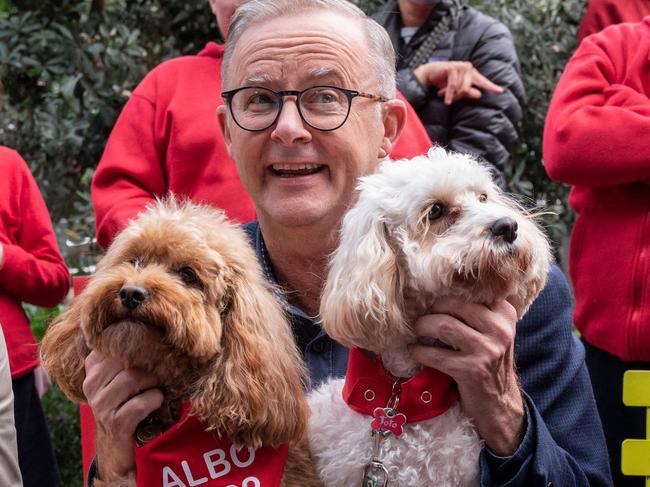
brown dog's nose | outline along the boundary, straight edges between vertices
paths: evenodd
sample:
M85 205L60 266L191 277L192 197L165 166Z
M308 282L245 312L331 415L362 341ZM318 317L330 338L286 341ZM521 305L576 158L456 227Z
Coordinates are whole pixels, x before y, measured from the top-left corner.
M124 285L120 290L120 298L123 306L130 310L132 310L136 308L149 297L149 292L144 288L140 286L132 285Z
M508 217L504 217L499 219L494 222L490 229L492 234L496 237L502 237L507 243L511 243L515 241L517 237L518 223L513 219Z

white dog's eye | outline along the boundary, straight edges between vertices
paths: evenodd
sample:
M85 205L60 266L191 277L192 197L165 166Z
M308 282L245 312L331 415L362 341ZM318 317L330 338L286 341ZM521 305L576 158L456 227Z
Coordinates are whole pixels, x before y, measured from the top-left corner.
M484 193L480 195L479 196L478 198L479 202L486 202L488 198L487 194Z
M445 206L441 203L438 202L433 205L430 210L428 214L428 219L431 221L438 219L444 215Z

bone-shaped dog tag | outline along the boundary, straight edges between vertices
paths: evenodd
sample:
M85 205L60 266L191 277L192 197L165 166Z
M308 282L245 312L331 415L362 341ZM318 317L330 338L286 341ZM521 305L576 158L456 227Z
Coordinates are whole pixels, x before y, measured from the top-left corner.
M388 408L376 408L373 413L373 420L371 424L371 428L381 433L387 434L390 433L396 436L400 436L403 431L403 427L407 420L406 416L401 413L396 413L394 409L386 407Z
M380 461L373 459L364 469L364 473L362 487L388 487L389 485L388 472L385 466Z

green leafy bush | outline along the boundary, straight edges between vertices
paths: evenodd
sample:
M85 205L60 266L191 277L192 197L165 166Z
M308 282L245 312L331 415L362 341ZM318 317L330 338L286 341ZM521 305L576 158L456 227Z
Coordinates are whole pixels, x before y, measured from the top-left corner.
M88 214L87 195L92 172L101 155L105 142L120 111L133 89L149 69L164 59L200 49L206 40L217 37L215 23L206 1L174 2L113 0L105 3L98 1L5 1L4 14L0 8L0 143L17 149L28 162L39 183L54 221L66 217L66 224L78 232L92 235L94 224Z

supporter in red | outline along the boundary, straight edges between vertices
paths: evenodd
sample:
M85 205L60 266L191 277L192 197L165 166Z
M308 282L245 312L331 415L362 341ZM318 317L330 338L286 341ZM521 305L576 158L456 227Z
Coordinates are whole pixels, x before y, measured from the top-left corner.
M21 306L22 300L38 306L51 307L57 305L66 296L69 286L70 276L58 249L50 218L43 199L26 163L15 151L0 146L0 321L7 345L14 398L14 409L17 437L19 463L25 487L46 487L58 485L58 471L39 398L35 386L35 370L39 364L37 346L27 318Z
M580 24L577 37L579 42L587 36L600 31L610 25L627 22L640 22L645 16L650 15L650 0L589 0L589 2Z
M91 194L96 217L97 238L101 247L107 247L115 235L153 199L170 191L224 209L229 217L241 222L246 222L255 218L253 204L240 181L233 163L228 154L217 122L216 107L224 103L221 97L221 64L224 47L210 41L198 55L176 58L163 63L150 72L136 88L123 110L111 134L92 183ZM408 123L390 157L395 158L410 157L425 153L432 144L415 111L409 105ZM231 14L244 0L209 0L223 36L227 34Z
M544 158L550 178L572 185L569 202L578 215L571 237L569 265L576 298L575 323L585 343L588 365L608 445L616 485L644 485L644 480L621 476L621 442L627 438L646 438L645 412L638 408L626 408L622 403L622 380L624 371L630 369L650 369L650 15L640 23L617 24L586 38L569 62L553 96L547 118L544 136Z

